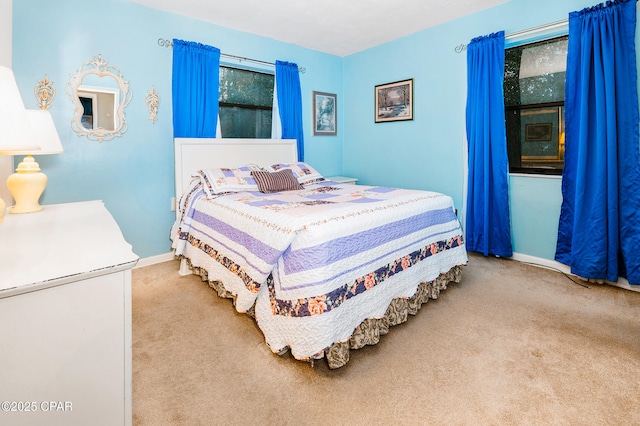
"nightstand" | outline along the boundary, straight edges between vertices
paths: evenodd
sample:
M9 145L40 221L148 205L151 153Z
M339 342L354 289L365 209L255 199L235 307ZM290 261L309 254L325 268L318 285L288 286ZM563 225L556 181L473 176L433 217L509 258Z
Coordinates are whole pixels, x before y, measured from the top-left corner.
M353 184L357 184L358 179L356 178L341 176L330 176L332 177L327 177L327 179L335 182Z

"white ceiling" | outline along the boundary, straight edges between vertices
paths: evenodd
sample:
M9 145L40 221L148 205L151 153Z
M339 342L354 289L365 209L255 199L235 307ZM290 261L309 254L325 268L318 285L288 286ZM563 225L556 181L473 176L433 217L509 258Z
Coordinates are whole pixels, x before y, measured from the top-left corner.
M262 36L339 56L346 56L460 17L510 1L508 0L320 0L314 1L290 0L128 0L145 6L201 20L226 27Z

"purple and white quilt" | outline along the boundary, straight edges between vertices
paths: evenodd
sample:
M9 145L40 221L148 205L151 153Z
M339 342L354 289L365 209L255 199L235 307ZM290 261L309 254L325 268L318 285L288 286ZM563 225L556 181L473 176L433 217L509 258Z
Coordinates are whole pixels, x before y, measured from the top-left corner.
M194 266L206 269L210 280L221 280L228 291L234 294L236 310L244 313L255 304L256 319L272 351L277 352L288 347L297 359L307 359L320 356L333 343L347 340L357 325L367 318L382 317L393 297L412 297L420 282L431 281L455 266L467 263L467 254L451 197L436 192L347 184L325 181L305 186L303 190L271 193L239 192L206 198L199 181L195 180L181 201L180 220L176 221L171 234L176 255L187 257Z

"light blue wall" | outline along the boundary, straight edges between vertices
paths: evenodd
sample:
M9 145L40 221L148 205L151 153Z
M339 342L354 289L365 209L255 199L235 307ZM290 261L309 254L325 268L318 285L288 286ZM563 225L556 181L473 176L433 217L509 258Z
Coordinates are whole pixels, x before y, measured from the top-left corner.
M554 259L559 219L562 200L561 187L562 181L560 177L536 177L532 175L509 175L509 193L513 252L550 260Z
M41 202L50 203L103 199L137 254L145 257L169 252L168 232L174 218L169 206L173 191L173 150L171 116L171 50L157 45L158 38L192 40L219 47L223 52L272 62L277 59L295 62L307 69L301 80L303 98L306 160L325 175L342 174L359 178L361 183L433 190L450 194L464 219L466 152L465 115L466 93L466 52L456 54L455 47L476 37L504 29L507 34L565 19L569 12L595 5L596 0L512 0L502 5L342 58L154 10L122 0L14 0L13 41L13 67L27 107L34 108L33 85L47 73L59 91L51 109L65 149L65 154L37 158L51 180ZM130 128L122 138L100 143L76 136L69 126L74 108L64 92L70 73L99 53L120 69L135 93L126 113ZM511 221L514 252L553 260L561 198L561 179L511 175L510 180ZM374 85L414 78L415 120L391 123L374 123ZM315 90L338 94L338 137L312 137L311 92ZM158 122L151 124L143 97L153 84L162 97Z
M508 34L567 19L568 13L595 5L595 0L538 0L512 0L504 4L347 57L344 62L344 108L348 123L344 141L344 174L359 177L361 183L437 190L451 195L459 210L464 207L466 158L465 108L466 104L466 52L456 54L455 47L469 42L472 38L502 30ZM514 252L552 260L554 256L561 200L561 178L542 178L512 175L509 180L512 235ZM374 123L374 85L414 77L415 93L415 119L411 122ZM465 212L459 214L463 220Z
M283 60L294 62L306 68L306 73L301 74L305 136L305 160L325 175L341 174L342 170L342 135L340 129L337 137L313 137L311 130L311 94L313 90L336 93L340 102L342 95L342 58L147 8L124 0L13 0L13 67L26 107L36 109L33 86L47 74L57 90L51 110L65 151L62 155L41 156L36 158L49 178L49 184L41 200L41 204L48 204L101 199L114 217L136 253L142 258L170 252L169 231L174 219L170 201L174 194L174 183L171 96L171 50L158 45L158 39L178 38L216 46L224 53L268 61ZM99 54L119 69L132 88L133 98L125 112L129 127L124 136L110 141L98 142L77 136L70 127L74 107L64 90L70 75L76 73L80 66ZM161 97L157 123L151 123L145 102L145 94L153 85ZM339 125L345 122L339 107Z

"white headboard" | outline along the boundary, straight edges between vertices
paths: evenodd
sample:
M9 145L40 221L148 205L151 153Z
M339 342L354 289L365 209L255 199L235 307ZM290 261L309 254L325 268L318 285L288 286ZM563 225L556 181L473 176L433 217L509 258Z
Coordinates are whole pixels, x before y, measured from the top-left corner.
M251 163L265 167L276 163L297 162L297 147L295 139L244 139L222 138L175 138L175 182L176 200L180 197L191 181L191 174L200 169L224 167L235 167Z

